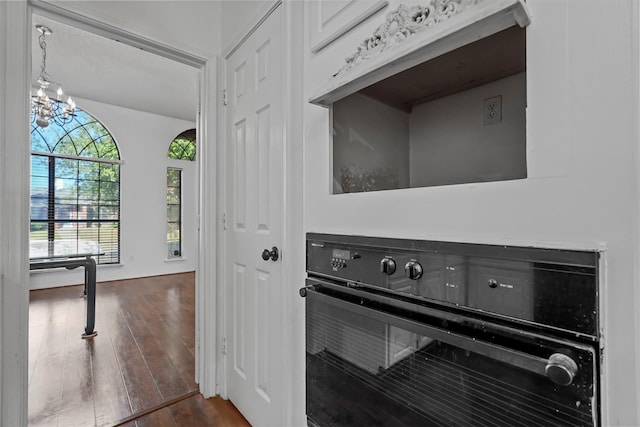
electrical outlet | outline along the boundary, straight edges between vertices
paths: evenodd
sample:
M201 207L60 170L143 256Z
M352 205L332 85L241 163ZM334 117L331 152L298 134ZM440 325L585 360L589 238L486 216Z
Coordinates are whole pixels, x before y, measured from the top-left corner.
M488 125L495 124L501 122L502 118L502 99L501 95L499 95L494 97L488 98L484 100L484 125Z

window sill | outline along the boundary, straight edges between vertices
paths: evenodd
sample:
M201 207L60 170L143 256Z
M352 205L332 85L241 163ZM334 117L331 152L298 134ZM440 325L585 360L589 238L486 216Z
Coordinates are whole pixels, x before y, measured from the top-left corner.
M182 257L179 257L175 258L168 258L164 260L165 263L182 262L186 261L186 258Z

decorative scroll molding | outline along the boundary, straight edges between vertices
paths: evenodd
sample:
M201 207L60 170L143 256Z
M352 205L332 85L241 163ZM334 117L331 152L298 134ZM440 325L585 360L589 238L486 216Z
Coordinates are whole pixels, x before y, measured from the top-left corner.
M371 37L366 38L358 47L357 51L345 59L345 64L333 77L339 76L361 63L391 47L406 40L410 37L452 17L479 3L484 0L428 0L426 5L407 6L401 3L396 10L388 13L385 22L376 29Z
M308 101L314 104L328 107L333 103L351 94L408 69L514 26L525 27L532 21L524 0L423 0L422 4L410 7L403 5L387 15L386 19L375 31L373 35L364 40L353 54L348 57L344 66L314 93Z

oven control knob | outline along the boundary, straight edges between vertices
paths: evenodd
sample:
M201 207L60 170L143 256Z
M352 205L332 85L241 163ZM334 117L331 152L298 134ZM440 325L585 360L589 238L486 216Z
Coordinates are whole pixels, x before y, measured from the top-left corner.
M408 278L414 280L418 280L423 274L423 270L421 265L416 261L412 261L414 260L408 262L405 266L405 271Z
M571 384L578 371L578 364L570 357L561 353L555 353L550 356L547 364L545 368L545 374L553 383L563 386L567 386Z
M391 275L395 273L396 269L396 264L394 260L392 258L388 257L384 257L380 262L380 272L386 275Z

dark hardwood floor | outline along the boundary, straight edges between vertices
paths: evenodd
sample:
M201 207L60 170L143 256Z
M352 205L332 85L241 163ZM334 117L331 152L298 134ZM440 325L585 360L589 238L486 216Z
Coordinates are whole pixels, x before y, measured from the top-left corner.
M29 329L29 426L36 426L195 426L249 426L247 422L231 403L219 398L205 399L198 393L185 399L180 399L198 388L194 381L195 359L195 277L193 272L128 280L98 283L96 302L96 338L86 340L81 338L86 319L86 303L80 286L31 291ZM133 418L151 409L158 409L139 418ZM169 406L164 405L173 400L177 402Z

